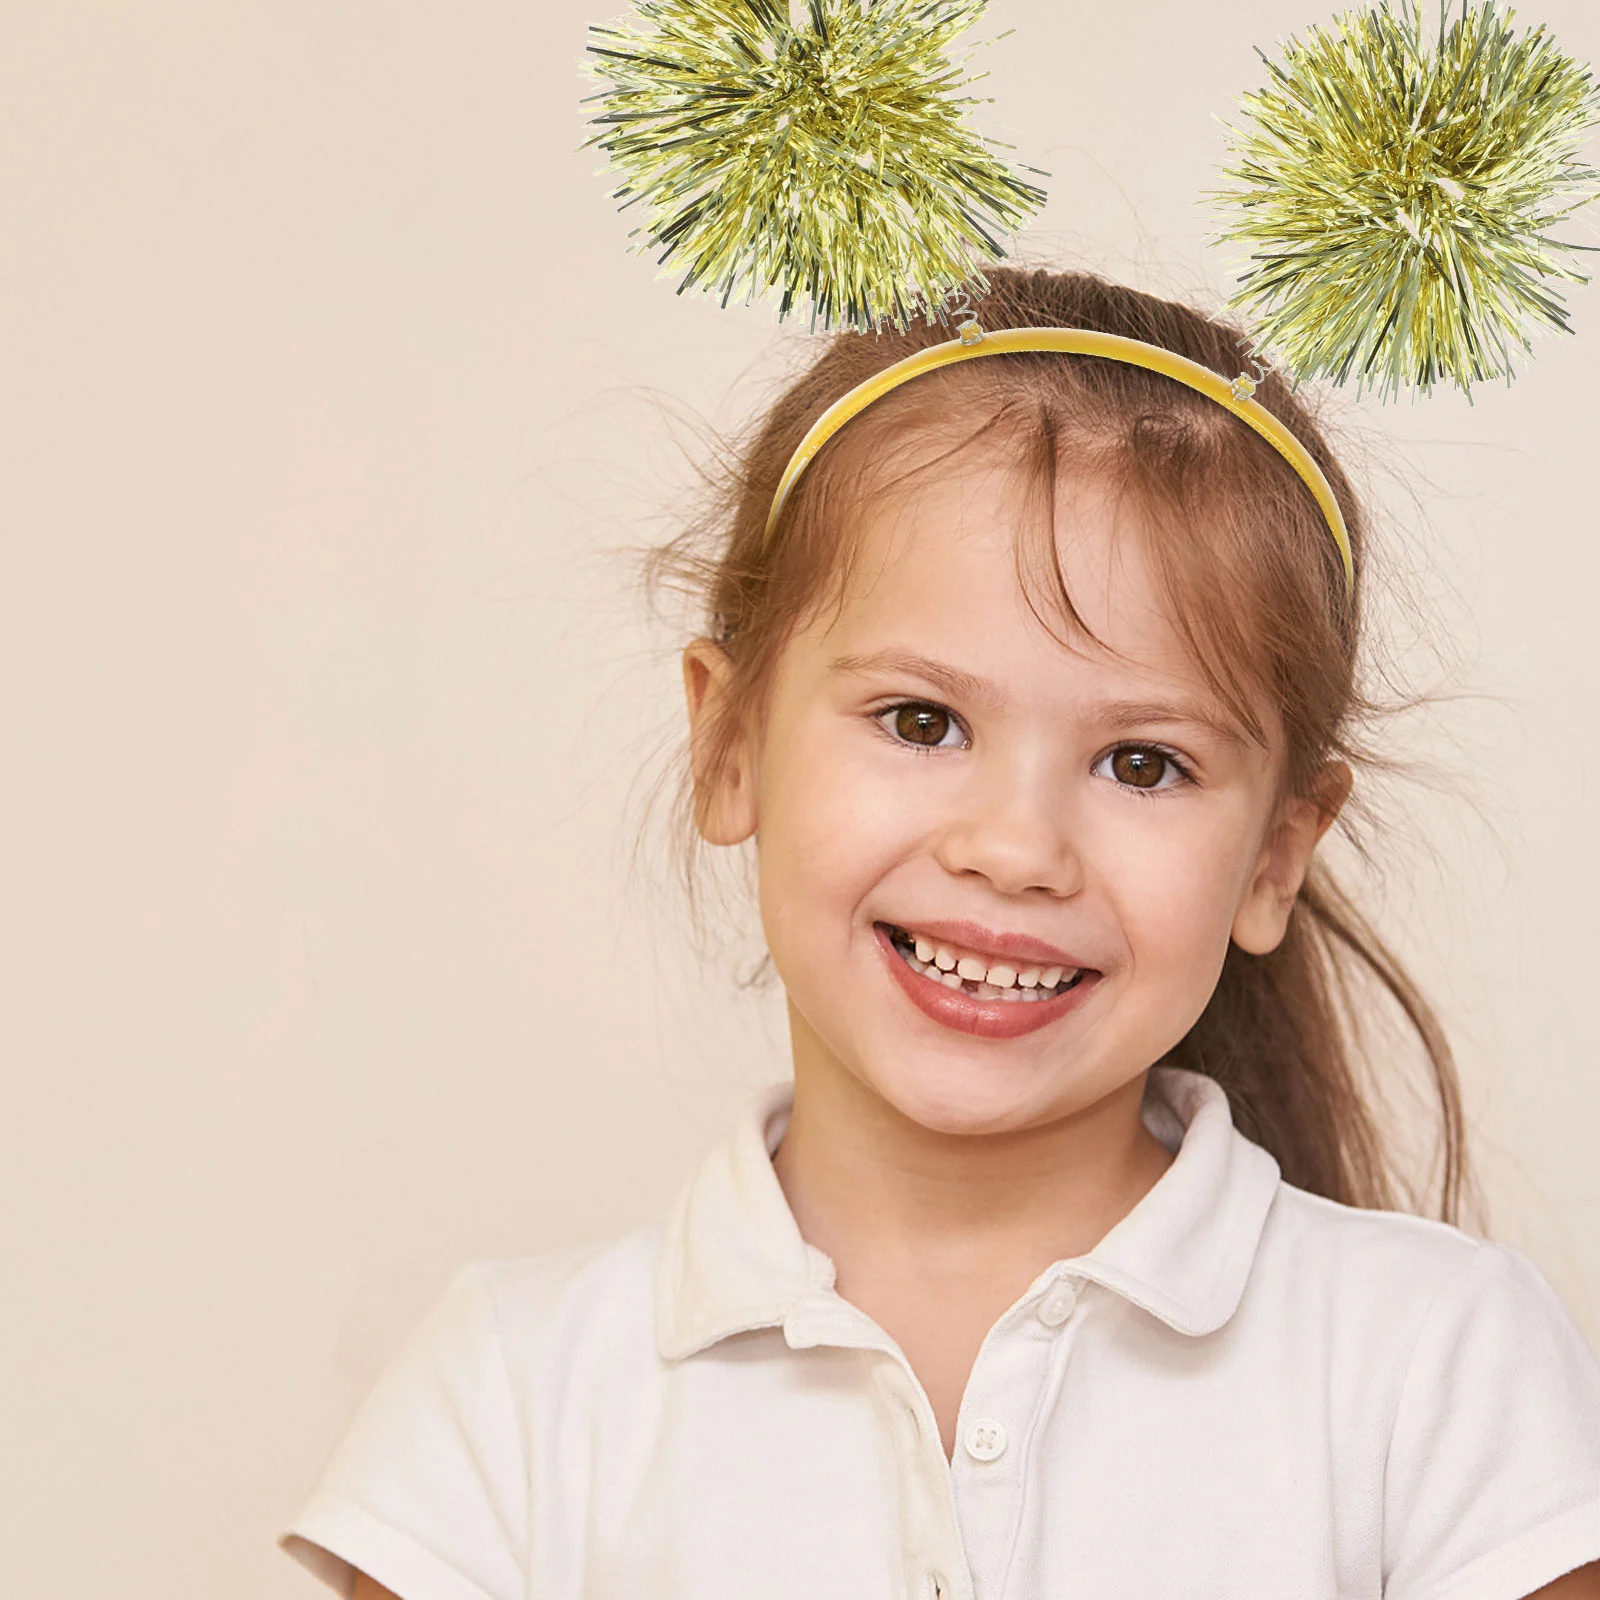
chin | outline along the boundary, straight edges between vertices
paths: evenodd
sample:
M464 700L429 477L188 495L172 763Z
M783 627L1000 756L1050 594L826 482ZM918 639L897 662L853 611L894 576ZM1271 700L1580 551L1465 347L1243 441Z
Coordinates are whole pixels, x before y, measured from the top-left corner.
M1060 1103L1067 1086L1020 1080L981 1062L935 1064L924 1060L911 1071L861 1074L867 1085L902 1116L930 1132L950 1136L979 1136L1018 1131L1061 1115Z

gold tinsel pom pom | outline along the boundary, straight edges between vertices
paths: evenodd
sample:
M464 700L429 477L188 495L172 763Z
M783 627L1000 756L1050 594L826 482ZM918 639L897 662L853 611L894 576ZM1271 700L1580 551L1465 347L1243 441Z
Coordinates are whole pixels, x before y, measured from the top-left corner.
M1224 170L1240 184L1213 196L1239 208L1223 237L1254 247L1233 303L1255 318L1259 337L1295 376L1350 380L1388 396L1411 384L1425 392L1442 379L1468 390L1472 382L1511 374L1514 352L1530 350L1529 330L1540 324L1567 330L1566 308L1552 280L1586 281L1565 256L1576 247L1553 240L1548 231L1592 197L1595 172L1577 160L1600 109L1589 71L1561 52L1542 26L1518 37L1493 2L1442 14L1430 41L1410 0L1347 15L1284 46L1282 65L1268 61L1270 86L1241 98L1251 124L1230 131L1233 164Z
M594 72L606 81L592 138L623 181L615 197L646 212L638 246L684 272L681 288L700 286L728 300L777 293L780 317L807 301L813 324L871 329L890 323L903 327L915 312L940 318L952 291L985 286L974 257L1003 254L1002 239L1043 203L1043 191L1012 174L967 122L966 78L946 53L950 41L984 12L984 0L807 0L801 20L792 21L787 0L641 0L628 23L590 30Z

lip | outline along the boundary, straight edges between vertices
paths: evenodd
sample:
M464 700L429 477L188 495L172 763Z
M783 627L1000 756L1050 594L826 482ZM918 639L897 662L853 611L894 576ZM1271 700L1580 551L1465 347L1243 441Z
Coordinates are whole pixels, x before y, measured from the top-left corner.
M874 925L874 933L892 976L913 1004L933 1021L952 1030L983 1038L1008 1039L1031 1033L1051 1025L1077 1008L1099 980L1099 972L1090 971L1072 988L1049 1000L1030 1003L983 1000L933 981L913 971L894 948L882 923ZM1050 963L1055 964L1056 951L1037 941L1026 941L1032 948L1020 953L1033 960L1035 951L1050 951ZM946 923L933 926L919 925L918 931L943 933L947 929L976 926L972 924ZM1012 954L1012 949L1003 948L994 953Z
M1009 958L1025 963L1074 969L1090 968L1093 964L1030 935L999 933L973 921L947 921L896 924L916 934L981 955Z

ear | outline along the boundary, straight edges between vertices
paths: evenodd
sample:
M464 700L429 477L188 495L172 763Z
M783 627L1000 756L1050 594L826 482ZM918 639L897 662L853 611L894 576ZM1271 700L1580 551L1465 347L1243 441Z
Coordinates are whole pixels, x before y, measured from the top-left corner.
M1282 941L1293 906L1306 876L1314 850L1345 804L1354 780L1349 765L1338 760L1325 766L1311 796L1285 800L1261 850L1252 878L1237 910L1232 929L1233 942L1249 953L1266 955Z
M696 827L706 842L718 845L736 845L755 833L757 818L747 739L739 728L720 756L714 747L714 735L723 724L732 674L731 664L723 648L710 638L696 638L683 651L682 666L690 728L690 754Z

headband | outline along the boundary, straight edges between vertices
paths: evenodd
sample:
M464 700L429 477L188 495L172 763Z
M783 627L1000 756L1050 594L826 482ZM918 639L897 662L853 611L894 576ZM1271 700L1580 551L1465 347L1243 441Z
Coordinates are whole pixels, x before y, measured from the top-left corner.
M1252 378L1228 379L1165 348L1086 329L985 329L956 309L987 287L978 261L1005 255L1001 242L1043 204L1044 191L1008 168L969 124L965 77L947 48L985 10L984 0L807 0L797 21L787 0L638 0L632 19L591 31L590 72L604 83L591 137L623 180L614 197L649 214L634 238L691 287L748 300L776 294L780 318L808 302L812 327L905 328L914 315L957 327L958 337L895 363L834 402L813 424L785 469L766 524L769 538L795 482L826 441L873 400L930 369L989 355L1038 350L1088 354L1156 370L1225 406L1283 454L1322 508L1350 593L1355 578L1348 533L1326 477L1295 433L1252 398ZM1586 282L1550 230L1593 197L1597 174L1578 160L1600 104L1589 70L1560 52L1543 25L1519 36L1492 0L1442 0L1437 31L1426 37L1416 0L1389 0L1287 41L1264 89L1242 96L1243 125L1227 128L1233 185L1208 197L1232 211L1220 237L1249 247L1232 305L1251 317L1250 346L1293 381L1321 378L1392 395L1506 376L1536 327L1570 331L1556 281Z
M791 490L809 462L841 427L869 404L900 385L936 368L987 356L1026 352L1049 352L1090 355L1142 367L1178 381L1216 401L1244 421L1283 455L1312 493L1327 522L1343 568L1347 595L1353 592L1354 570L1349 534L1333 491L1317 462L1290 429L1252 397L1256 382L1243 374L1230 382L1208 368L1161 346L1093 330L1042 327L983 331L975 321L962 325L958 339L925 348L868 378L831 404L813 424L793 454L781 478L766 523L765 538L771 538Z

